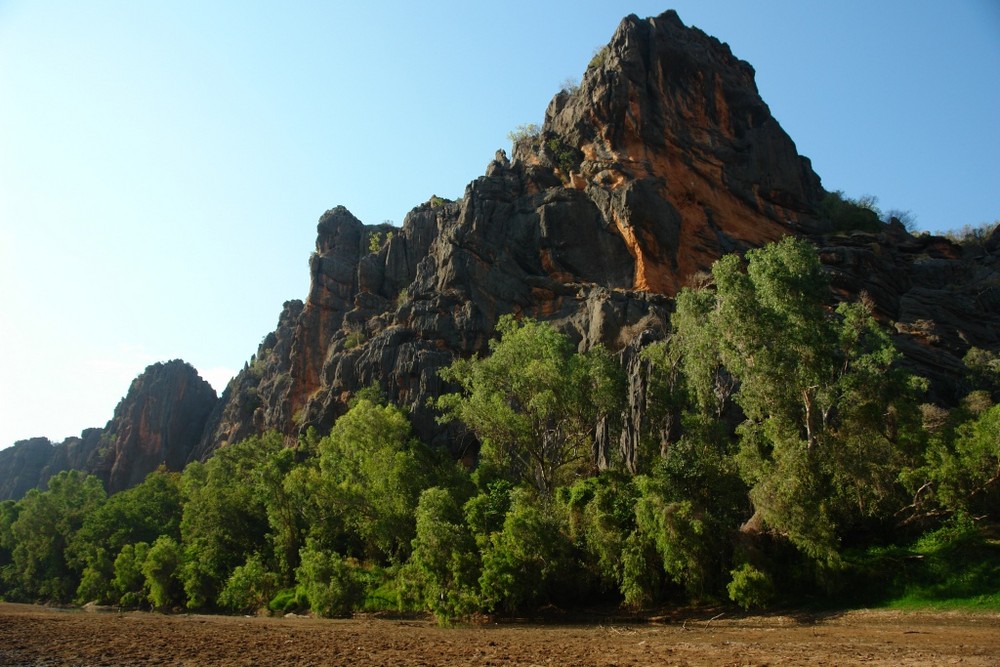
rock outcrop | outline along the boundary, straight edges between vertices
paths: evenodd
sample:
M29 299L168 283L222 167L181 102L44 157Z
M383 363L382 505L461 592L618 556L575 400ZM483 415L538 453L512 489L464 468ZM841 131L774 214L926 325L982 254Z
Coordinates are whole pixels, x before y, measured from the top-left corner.
M1000 349L1000 235L970 249L933 236L913 237L898 222L855 232L829 217L821 181L761 100L750 65L734 56L729 47L667 12L654 18L627 17L589 65L579 86L554 96L542 126L516 140L511 158L502 150L456 202L434 196L408 213L400 229L363 223L341 206L320 217L306 300L285 302L276 330L265 337L254 356L217 401L204 383L178 362L150 368L137 381L98 440L83 438L74 451L115 490L131 485L161 462L176 469L186 460L204 459L219 447L274 428L292 441L308 426L327 430L359 389L375 385L391 400L409 409L418 436L461 457L476 446L436 422L428 401L445 390L437 371L456 358L484 353L500 316L507 313L550 321L584 349L600 343L617 352L628 374L628 407L622 435L600 430L595 456L600 463L618 447L626 464L635 463L639 434L647 420L648 368L639 350L666 335L673 296L725 253L746 251L793 233L814 240L831 275L835 298L855 298L866 292L882 321L893 330L911 368L931 378L934 397L954 401L962 356L970 346ZM27 478L43 475L45 444L19 443L17 465ZM663 423L662 438L669 441L677 424Z
M878 233L864 232L814 237L836 293L842 298L854 298L864 293L871 299L880 320L894 331L894 340L910 370L931 380L931 400L951 405L960 398L963 388L955 384L965 369L961 358L972 347L1000 351L1000 230L985 243L976 245L958 245L943 237L924 234L913 237L895 220Z
M356 390L375 384L392 400L409 408L419 435L462 455L467 444L436 424L426 402L443 389L436 371L457 357L482 353L500 315L510 313L548 320L572 337L582 349L600 343L622 352L622 362L630 369L628 426L619 443L628 461L644 417L645 387L636 347L664 336L673 294L724 254L760 246L790 233L809 237L821 247L839 297L868 293L914 369L931 377L940 396L962 368L960 357L971 344L997 348L996 253L975 258L941 237L913 237L896 224L875 233L842 234L819 212L826 193L810 164L771 115L756 88L753 68L733 55L729 47L669 13L651 19L627 17L587 69L578 88L558 93L547 110L543 126L516 141L511 161L502 150L456 202L433 198L411 211L400 230L364 225L342 206L328 211L318 222L316 253L310 258L311 288L305 304L286 304L277 331L262 343L253 363L230 385L198 450L198 457L252 432L275 428L292 438L307 425L328 429ZM599 457L616 443L601 442Z
M328 428L355 391L373 384L410 411L419 435L461 454L464 445L437 426L426 402L443 390L436 371L456 357L482 353L500 315L510 313L550 320L585 348L599 343L620 350L644 330L663 336L672 297L692 273L705 270L723 253L758 246L792 232L823 229L814 208L824 194L806 159L800 157L757 93L751 67L733 56L728 47L668 14L646 21L629 16L586 73L578 89L557 94L538 133L517 142L511 162L502 150L455 203L435 197L410 212L400 230L364 225L342 206L327 212L318 222L316 252L310 260L311 289L299 313L285 309L277 330L224 395L218 418L198 449L199 457L243 435L248 414L255 429L277 429L292 436L306 425Z
M150 472L162 465L179 472L191 457L203 433L207 419L217 402L216 392L188 363L176 360L151 365L133 381L128 392L115 409L114 416L103 429L92 428L55 445L45 438L36 438L15 443L13 447L0 451L0 499L18 499L31 488L43 488L52 476L64 470L83 470L100 478L110 494L138 484Z
M132 383L127 394L118 405L102 436L104 450L91 471L103 480L110 494L142 482L148 473L164 464L168 470L181 470L198 444L207 420L217 401L215 390L198 373L192 366L180 360L149 365Z

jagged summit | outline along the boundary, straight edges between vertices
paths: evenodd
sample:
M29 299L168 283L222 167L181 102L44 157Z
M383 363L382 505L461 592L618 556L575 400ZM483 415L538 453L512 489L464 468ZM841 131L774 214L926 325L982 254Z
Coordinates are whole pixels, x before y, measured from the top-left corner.
M599 342L620 351L644 331L663 336L671 297L693 273L708 269L721 254L764 244L796 230L821 228L813 212L823 192L806 159L800 157L757 93L751 66L733 57L728 47L668 13L653 19L626 18L588 69L578 90L558 93L549 106L541 132L517 142L510 161L502 150L456 203L435 198L411 211L395 234L362 223L341 206L327 212L320 220L309 295L297 315L284 310L277 332L259 349L253 366L234 381L203 440L201 454L257 430L275 428L290 434L307 425L329 426L356 390L375 383L393 400L409 407L420 435L460 453L462 446L436 424L426 402L442 390L436 371L454 358L483 352L500 314L512 313L551 320L586 348Z
M45 438L35 438L19 442L0 453L0 499L19 498L30 488L44 487L50 478L61 471L73 469L84 470L100 478L110 494L140 483L148 473L163 465L172 470L180 470L188 461L201 436L207 418L217 401L216 392L191 365L181 360L151 364L134 380L104 428L85 429L80 437L71 437L55 445Z
M878 224L864 233L838 227L823 208L830 195L759 96L752 66L734 56L727 45L667 13L653 18L625 17L607 46L597 53L576 89L559 92L549 104L542 127L515 142L510 160L501 150L457 202L434 197L410 211L400 229L363 223L341 205L324 213L317 226L316 249L309 262L311 284L306 300L285 302L276 330L265 337L253 358L217 400L205 398L203 423L186 458L203 459L217 448L272 428L293 439L309 425L328 430L356 391L375 384L391 400L409 409L417 435L462 457L470 443L436 422L427 401L445 390L437 372L456 358L485 352L499 316L508 313L551 321L584 349L600 343L619 353L629 375L629 405L621 441L600 443L600 448L620 448L627 462L644 415L646 381L637 351L666 333L674 294L722 255L760 246L789 234L808 236L820 246L839 297L868 293L914 369L931 377L939 395L945 396L969 345L1000 349L1000 241L972 254L940 237L912 237L900 226ZM115 427L122 461L153 461L125 451L160 451L139 429ZM140 473L122 474L129 484Z
M720 254L759 245L789 233L822 230L814 212L824 193L808 159L798 155L794 143L780 127L757 92L752 66L734 57L727 45L695 28L687 28L671 10L656 18L625 17L608 45L595 54L577 89L558 93L548 107L539 143L521 142L514 156L530 162L548 156L571 186L588 192L626 243L636 263L634 287L673 295L689 275L710 265Z

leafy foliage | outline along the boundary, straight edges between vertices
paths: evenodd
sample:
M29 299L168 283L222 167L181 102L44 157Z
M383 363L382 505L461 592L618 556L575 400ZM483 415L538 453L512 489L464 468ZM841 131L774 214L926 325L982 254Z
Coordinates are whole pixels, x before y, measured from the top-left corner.
M347 615L363 599L363 588L358 577L350 563L335 552L325 551L310 540L301 552L301 563L296 574L297 580L303 587L309 600L311 609L320 616L327 617Z
M730 601L746 609L819 597L867 603L997 605L997 543L991 536L1000 517L1000 365L994 352L972 348L965 359L964 400L957 406L918 405L923 383L901 372L897 353L865 300L835 306L815 249L803 241L789 240L718 261L710 274L678 294L669 337L644 349L640 360L648 383L640 450L609 461L597 453L598 429L613 440L622 414L624 385L620 365L601 347L582 353L549 324L501 317L488 357L457 360L441 373L458 390L437 400L444 420L461 421L482 445L472 474L417 440L408 415L374 389L362 390L325 436L311 429L295 439L271 432L228 446L179 474L156 471L138 486L107 498L97 478L64 472L20 500L0 503L0 594L6 599L116 603L131 608L305 611L326 617L389 607L432 612L442 624L479 613L522 613L553 605L621 603L634 609L671 602Z
M180 538L179 526L182 512L182 499L179 474L159 470L150 473L141 484L113 495L94 511L88 514L81 527L73 536L66 548L67 558L84 569L81 582L76 592L76 600L82 603L93 601L104 603L117 602L122 593L115 590L112 584L115 560L125 546L136 543L151 543L164 534L176 540Z
M536 608L539 604L564 597L572 588L574 564L569 544L557 514L532 492L526 488L516 488L511 495L511 505L500 531L491 534L489 543L482 553L481 601L485 609L512 612L517 610Z
M101 484L96 478L77 471L64 471L51 478L46 491L32 490L19 502L16 519L10 524L9 539L13 545L10 564L4 575L23 595L66 602L71 600L77 587L80 564L67 556L67 547L76 531L80 529L88 515L104 503L106 496Z
M847 198L842 191L834 191L826 194L820 203L817 212L820 218L825 219L831 222L835 230L843 232L863 231L868 232L878 232L884 227L884 223L880 220L881 213L877 206L877 198L870 195L865 195L857 199Z
M745 610L765 607L773 597L774 593L773 584L768 574L748 563L745 563L731 572L731 580L727 587L729 598Z
M123 545L113 562L113 572L112 587L117 599L113 601L126 608L137 607L146 599L149 593L146 587L146 581L143 566L149 553L149 544L145 542Z
M568 339L549 325L528 319L519 322L510 316L503 316L496 327L502 338L490 342L491 354L484 358L460 359L440 372L443 378L459 385L464 392L444 395L436 402L447 420L459 420L471 429L482 442L481 459L512 481L532 483L543 495L550 495L556 486L588 473L597 423L621 411L623 381L621 371L600 346L584 354L575 353Z
M248 555L266 549L270 525L267 506L284 498L281 487L280 462L289 458L280 435L270 432L221 449L205 464L190 464L184 472L182 483L186 499L181 524L184 558L182 578L189 608L201 608L215 600L233 569L242 564Z
M508 133L508 139L515 145L523 141L538 142L541 130L537 124L533 123L519 125L513 130Z
M149 549L141 567L145 580L145 586L148 591L148 599L155 608L162 608L170 607L181 602L183 590L178 576L180 571L182 553L179 544L172 538L165 535L157 539Z
M243 613L253 612L264 607L272 597L277 589L278 579L276 574L267 570L259 554L252 554L244 564L234 569L219 595L219 604L223 607L232 611Z
M714 292L679 296L676 327L686 350L685 364L697 402L703 411L712 406L717 414L730 392L719 392L720 380L731 374L736 390L730 395L746 417L738 429L740 448L737 462L757 515L768 526L783 534L807 554L816 559L836 559L839 538L838 527L877 513L898 490L893 483L902 462L901 420L917 418L904 404L913 389L895 369L896 351L863 303L840 305L834 314L825 309L826 281L815 250L806 242L788 237L774 245L748 252L746 273L737 256L726 256L713 266Z
M422 492L416 511L416 536L413 541L412 555L403 576L409 598L418 605L433 612L441 623L448 623L453 619L470 613L476 609L476 595L480 564L474 539L465 522L461 509L452 494L446 489L434 487Z

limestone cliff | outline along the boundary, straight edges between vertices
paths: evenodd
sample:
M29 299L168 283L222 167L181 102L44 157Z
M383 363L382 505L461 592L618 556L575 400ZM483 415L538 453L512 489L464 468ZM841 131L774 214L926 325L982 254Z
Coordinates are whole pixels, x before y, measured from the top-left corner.
M0 499L21 498L30 488L43 488L51 476L70 469L82 470L95 475L101 479L110 494L138 484L150 472L162 465L179 472L190 458L202 434L209 414L217 402L216 392L188 363L176 360L151 365L133 381L126 396L118 404L111 419L103 429L93 428L84 430L80 437L71 437L56 445L44 437L17 442L13 447L0 451Z
M310 262L311 290L299 313L284 312L273 342L284 341L280 353L263 344L253 365L234 380L199 450L200 456L244 433L248 414L255 430L273 428L292 435L305 426L329 427L352 393L372 383L410 410L419 434L460 454L463 446L436 425L426 402L442 390L436 371L454 358L483 352L500 314L513 313L552 321L585 348L600 342L617 351L645 330L663 335L672 296L691 274L706 269L723 253L754 247L796 231L822 229L814 213L823 192L818 179L758 96L751 67L733 56L728 47L668 14L650 20L628 17L586 73L578 90L557 94L538 133L516 143L512 162L502 150L458 202L434 198L410 212L400 230L364 225L341 206L325 213L318 224L316 251Z
M818 245L835 287L830 300L868 294L912 369L931 378L934 398L954 401L962 354L972 345L1000 350L1000 234L975 247L960 247L941 237L909 235L899 224L872 223L862 232L838 223L823 206L829 199L812 167L772 116L757 90L752 66L733 55L728 46L668 13L650 19L627 16L587 69L579 86L554 96L541 127L518 138L510 158L501 150L456 202L433 196L407 214L401 228L365 224L340 205L320 217L306 300L285 302L276 327L218 401L193 370L178 362L152 367L136 381L105 430L87 434L53 456L60 446L29 441L0 454L0 491L38 484L59 466L82 466L100 475L113 491L135 483L162 461L174 469L255 433L275 428L293 441L306 427L329 428L356 391L373 385L410 412L418 436L463 457L476 446L437 423L427 401L445 391L437 371L454 359L484 352L500 315L507 313L550 321L584 349L600 343L617 352L628 375L628 406L622 435L606 433L595 453L599 461L618 447L627 463L635 456L638 433L646 418L647 368L638 351L665 335L674 294L722 255L760 246L790 233L807 237ZM5 460L24 477L15 484L3 477ZM660 424L663 440L669 440L676 425Z
M311 286L306 301L286 304L275 333L265 339L253 361L225 392L195 455L202 458L217 447L263 429L278 429L292 438L306 426L329 427L355 391L372 384L410 411L419 435L462 455L467 444L436 424L426 402L443 390L436 371L456 357L482 353L500 315L510 313L549 320L585 348L600 343L619 351L630 372L629 412L620 445L627 457L644 414L644 388L638 347L665 334L673 294L723 254L759 246L788 234L806 235L820 245L839 297L869 293L913 368L931 377L940 395L961 368L960 355L972 344L997 348L996 249L976 258L942 238L910 236L898 225L867 233L839 233L819 210L826 194L811 166L773 117L756 90L753 67L735 57L728 46L668 13L651 19L625 18L606 47L596 54L577 88L558 93L547 109L543 126L517 140L510 160L502 150L456 202L433 197L407 214L401 229L365 225L341 206L324 213L318 224L316 250L310 261Z

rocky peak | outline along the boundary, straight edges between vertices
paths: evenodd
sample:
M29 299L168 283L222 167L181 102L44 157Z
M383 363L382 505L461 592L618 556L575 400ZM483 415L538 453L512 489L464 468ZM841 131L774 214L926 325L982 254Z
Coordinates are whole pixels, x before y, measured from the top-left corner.
M761 245L790 233L822 230L814 210L824 193L808 160L800 155L758 94L751 65L734 57L727 45L695 28L687 28L673 11L645 20L631 15L622 21L609 44L596 53L578 88L558 93L549 105L540 135L520 141L514 150L515 162L552 165L566 186L585 191L623 240L635 262L632 287L673 296L689 275L708 268L719 255Z
M436 371L456 357L483 352L500 315L511 313L552 321L584 348L600 343L620 350L642 331L664 332L669 299L693 273L708 269L721 254L760 245L797 229L818 226L810 214L823 194L815 175L759 99L750 66L734 58L727 47L668 13L654 19L625 18L612 40L589 67L578 90L562 92L551 102L540 134L516 143L512 160L499 150L482 176L468 185L462 199L453 203L436 197L410 211L399 230L363 224L342 206L329 210L319 220L309 295L293 324L283 314L277 337L291 340L289 358L274 358L258 379L246 370L233 386L242 389L224 396L219 419L199 453L244 434L248 412L255 430L274 428L292 435L309 424L327 428L356 390L374 383L391 399L410 408L419 435L461 449L435 422L426 402L443 389Z
M90 471L102 478L110 494L140 483L147 474L163 464L170 470L181 470L199 441L207 420L217 400L216 392L188 363L179 360L149 365L132 383L127 394L119 403L101 438L101 448L96 463Z
M186 362L176 360L149 366L133 380L127 394L116 407L112 418L104 428L86 428L79 437L71 437L56 445L44 437L17 442L13 447L0 451L0 499L18 499L31 488L43 488L51 477L65 470L82 470L101 479L110 494L138 484L151 472L163 464L171 471L180 471L190 458L203 433L207 418L218 401L214 389Z

